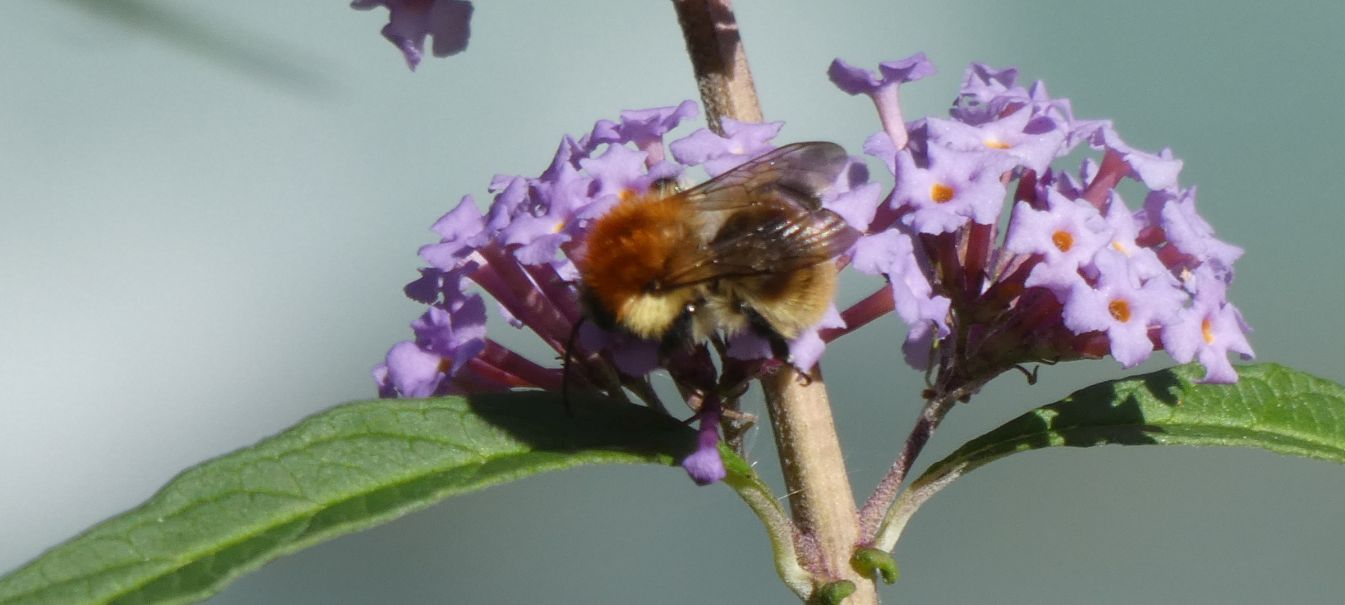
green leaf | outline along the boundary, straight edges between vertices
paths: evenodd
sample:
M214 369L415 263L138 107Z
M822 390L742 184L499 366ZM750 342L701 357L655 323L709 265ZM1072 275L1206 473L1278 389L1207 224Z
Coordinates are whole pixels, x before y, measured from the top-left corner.
M1033 410L970 442L929 469L924 475L938 475L954 465L968 471L1012 453L1053 446L1084 447L1108 444L1208 445L1258 447L1279 453L1345 463L1345 390L1340 385L1272 363L1240 367L1238 383L1230 385L1197 384L1204 370L1193 365L1097 384L1079 391L1058 402Z
M0 604L175 603L196 601L213 594L232 579L279 556L422 509L442 499L541 472L594 463L675 463L695 448L695 432L676 420L641 407L605 401L577 401L572 415L567 415L556 394L534 392L424 400L380 400L342 405L309 418L277 436L185 471L143 504L51 550L0 581Z
M1277 364L1239 366L1239 382L1231 385L1198 384L1204 370L1195 364L1090 386L1058 402L1035 409L971 441L933 465L905 491L886 517L873 545L890 551L908 518L928 498L956 478L993 461L1015 453L1056 446L1083 447L1110 444L1133 445L1204 445L1256 447L1283 454L1345 463L1345 387Z

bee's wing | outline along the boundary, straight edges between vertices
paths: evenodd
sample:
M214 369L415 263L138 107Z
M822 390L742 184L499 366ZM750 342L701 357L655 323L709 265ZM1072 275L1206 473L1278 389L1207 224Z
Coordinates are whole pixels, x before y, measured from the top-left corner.
M679 194L683 199L700 211L711 212L739 209L766 200L784 199L810 211L821 209L819 194L831 186L848 162L848 156L841 146L828 142L802 142L785 146L748 161L713 179Z
M764 220L754 223L751 228L735 229L727 235L714 239L701 250L673 259L665 279L665 287L689 286L717 279L781 273L818 264L845 252L860 235L838 215L826 209L811 212L795 208L790 211L772 213Z

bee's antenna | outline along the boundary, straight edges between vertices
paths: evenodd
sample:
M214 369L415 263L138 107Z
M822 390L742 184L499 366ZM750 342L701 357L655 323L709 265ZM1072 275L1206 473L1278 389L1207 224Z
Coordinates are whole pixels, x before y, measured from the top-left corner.
M563 357L562 368L562 399L565 411L568 416L573 416L573 409L569 398L570 368L573 355L574 346L580 329L586 319L585 317L580 317L573 326L568 338Z

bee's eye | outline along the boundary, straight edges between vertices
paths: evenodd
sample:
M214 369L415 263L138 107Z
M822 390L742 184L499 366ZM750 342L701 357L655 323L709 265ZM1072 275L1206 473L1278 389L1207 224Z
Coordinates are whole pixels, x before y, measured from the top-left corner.
M658 292L662 289L660 282L656 279L651 280L644 285L644 291L648 293Z

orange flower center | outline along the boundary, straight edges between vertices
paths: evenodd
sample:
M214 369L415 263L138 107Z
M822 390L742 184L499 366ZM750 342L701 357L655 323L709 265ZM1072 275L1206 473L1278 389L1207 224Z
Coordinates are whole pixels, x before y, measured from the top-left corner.
M1120 322L1125 323L1130 320L1131 312L1128 302L1122 299L1113 300L1108 306L1108 309L1113 318Z
M995 139L985 140L984 145L989 148L1001 150L1006 149L1010 149L1011 145L1005 142Z
M1072 247L1074 242L1072 234L1066 231L1055 231L1051 238L1054 245L1062 252L1068 252Z
M930 198L936 203L942 204L952 200L955 194L955 190L951 187L940 183L936 183L931 187Z
M1208 318L1202 321L1201 327L1202 331L1202 336L1207 345L1212 345L1215 340L1215 336L1212 329L1212 323Z

